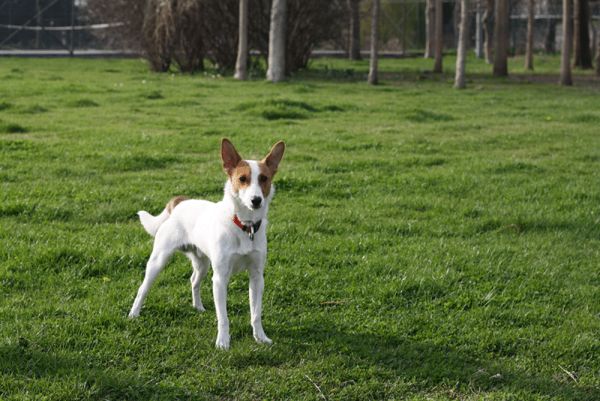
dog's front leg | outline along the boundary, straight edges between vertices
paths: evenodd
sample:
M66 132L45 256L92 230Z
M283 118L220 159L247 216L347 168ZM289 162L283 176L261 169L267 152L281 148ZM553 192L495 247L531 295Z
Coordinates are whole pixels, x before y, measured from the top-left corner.
M227 312L227 305L226 301L227 295L227 286L231 275L228 264L218 264L213 267L214 272L213 277L213 293L218 323L218 333L216 343L216 348L228 349L230 344L229 327L229 322Z
M250 281L249 288L249 292L251 316L251 324L253 328L253 334L256 341L266 343L272 343L272 340L265 335L262 325L262 300L264 289L263 267L259 268L249 268L249 275Z

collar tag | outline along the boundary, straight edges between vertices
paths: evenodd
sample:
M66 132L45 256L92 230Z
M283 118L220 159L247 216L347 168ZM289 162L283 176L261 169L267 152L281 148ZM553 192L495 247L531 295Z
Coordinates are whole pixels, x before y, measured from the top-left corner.
M252 241L254 240L254 236L255 232L257 232L261 225L262 221L261 219L257 222L249 226L242 224L238 217L234 216L232 220L241 229L249 235L249 239Z

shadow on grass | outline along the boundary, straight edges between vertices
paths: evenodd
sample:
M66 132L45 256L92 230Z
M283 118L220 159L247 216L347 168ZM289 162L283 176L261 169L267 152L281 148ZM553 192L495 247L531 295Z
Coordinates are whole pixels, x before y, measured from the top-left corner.
M52 349L46 349L26 338L20 336L18 343L8 344L0 344L0 397L26 393L35 393L40 386L48 386L41 382L63 382L62 386L53 386L52 399L150 399L157 395L157 388L145 385L149 379L134 375L125 374L117 369L102 364L96 358L90 357L89 353L82 353L60 354ZM185 389L169 388L168 393L170 397L189 396Z
M478 357L464 347L454 347L450 345L443 345L441 339L429 339L422 341L412 341L399 337L371 334L351 334L340 331L326 333L322 331L308 337L316 338L311 344L304 341L290 341L287 345L298 353L297 357L302 359L309 348L322 348L330 354L337 355L346 371L351 372L353 367L360 366L362 370L373 372L387 372L383 375L391 374L404 382L423 384L423 388L415 387L413 391L430 391L443 393L452 389L452 399L462 392L464 396L498 392L505 395L509 394L521 399L527 399L531 397L544 399L548 397L555 399L586 400L599 399L600 389L594 386L577 385L565 374L550 376L533 375L510 367L503 363L500 356L492 356ZM299 331L283 329L276 334L280 338L298 338ZM315 326L306 326L303 330L307 333L314 332ZM327 376L327 372L314 372L322 375ZM266 363L262 359L257 365ZM354 380L368 379L365 377ZM322 340L315 340L321 336Z
M64 350L64 344L37 343L21 336L11 343L0 343L0 396L34 393L42 387L54 390L53 398L116 399L183 399L194 395L206 398L217 395L232 396L249 381L269 380L276 371L280 380L304 380L307 372L314 381L327 377L327 382L319 384L321 390L328 398L330 391L352 381L360 391L367 391L370 381L376 379L380 383L402 383L413 393L427 392L444 397L458 398L497 393L501 397L508 395L520 399L550 399L591 400L600 398L600 390L596 387L576 384L564 374L557 377L534 375L508 367L495 356L476 357L467 347L452 347L439 338L412 341L400 336L369 333L361 334L327 329L327 325L315 325L313 321L300 326L279 328L271 333L276 342L273 346L254 344L246 323L243 330L234 327L232 351L218 351L213 348L200 350L202 356L192 351L175 363L163 364L173 353L167 350L155 351L156 365L153 369L141 362L125 362L126 350L108 353L100 344L96 348ZM285 393L288 387L282 382L280 391ZM385 389L379 389L378 394L385 398ZM210 347L205 341L201 348ZM163 323L170 324L165 316ZM258 393L266 391L263 387Z

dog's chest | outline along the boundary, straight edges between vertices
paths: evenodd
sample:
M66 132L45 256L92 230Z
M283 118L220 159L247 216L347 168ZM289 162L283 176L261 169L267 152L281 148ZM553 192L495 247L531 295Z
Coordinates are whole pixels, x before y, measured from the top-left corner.
M237 235L235 241L234 241L236 244L235 249L236 247L235 252L241 255L246 255L251 253L254 249L254 242L249 239L250 238L244 238L248 235L244 232L242 238L240 238L240 235Z
M233 263L232 274L238 274L243 272L251 266L255 265L257 261L257 255L250 253L251 254L240 255Z

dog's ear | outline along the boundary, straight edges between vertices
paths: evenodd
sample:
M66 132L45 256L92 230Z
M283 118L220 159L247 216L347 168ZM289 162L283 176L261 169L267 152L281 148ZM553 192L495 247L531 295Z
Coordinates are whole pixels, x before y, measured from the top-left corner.
M269 154L263 161L273 174L274 175L278 170L278 166L283 156L285 148L285 144L282 140L274 146Z
M240 156L231 142L227 138L223 138L222 141L221 153L221 157L223 162L223 168L225 172L229 175L231 174L233 170L238 164L242 160Z

